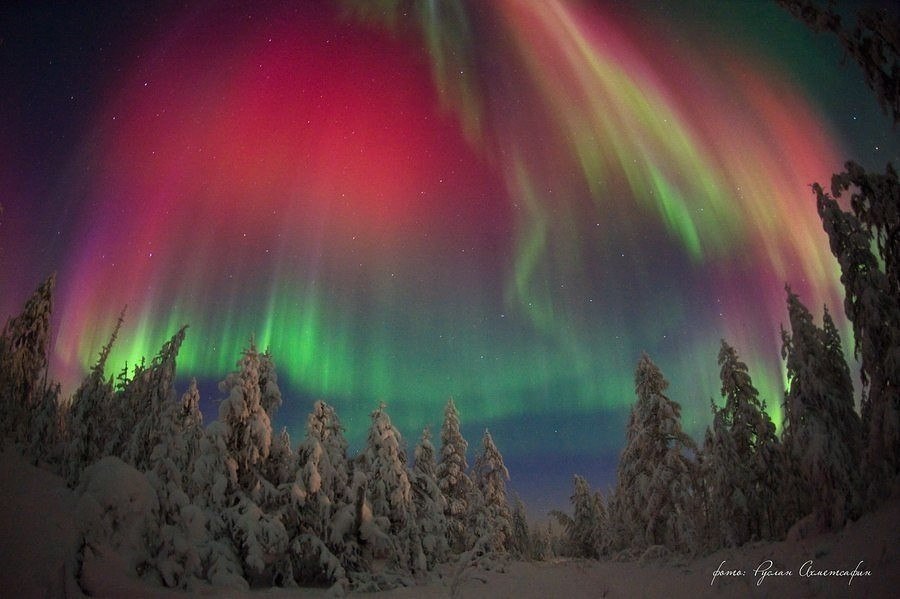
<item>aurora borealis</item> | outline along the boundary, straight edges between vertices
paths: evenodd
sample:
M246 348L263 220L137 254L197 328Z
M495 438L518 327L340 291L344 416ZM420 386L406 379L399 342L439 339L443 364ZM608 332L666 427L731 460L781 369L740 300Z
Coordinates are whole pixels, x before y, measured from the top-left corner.
M58 270L53 373L71 388L95 360L124 305L127 320L110 359L111 374L145 356L149 359L182 323L191 325L179 359L179 374L212 381L224 378L252 334L261 348L271 348L286 400L278 419L298 441L313 398L336 405L353 444L361 442L370 412L382 399L409 442L424 425L438 426L444 402L452 395L459 407L472 447L488 426L512 470L513 484L526 498L567 496L571 473L582 472L597 486L608 486L633 397L633 370L641 351L647 351L671 381L670 393L682 405L685 428L698 439L709 420L709 398L719 398L715 355L724 336L747 363L777 422L782 397L779 324L786 321L785 281L819 317L823 303L842 316L837 266L827 247L808 184L826 180L850 156L880 169L900 148L853 65L841 67L836 42L815 36L772 3L498 1L189 3L189 6L126 3L107 14L70 15L32 6L4 18L4 78L15 83L5 101L0 150L0 307L5 318L50 271ZM218 396L211 384L203 401L211 406ZM547 472L516 484L529 470Z

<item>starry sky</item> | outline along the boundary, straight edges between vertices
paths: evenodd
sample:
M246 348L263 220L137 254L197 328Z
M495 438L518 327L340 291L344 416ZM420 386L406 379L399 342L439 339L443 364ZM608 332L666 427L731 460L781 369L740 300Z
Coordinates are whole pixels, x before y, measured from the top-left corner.
M3 9L0 37L0 316L13 315L44 276L58 271L52 374L71 390L90 367L126 304L126 322L108 366L112 374L154 352L182 323L191 325L179 361L180 376L201 379L207 418L215 414L218 381L232 368L251 335L274 355L286 401L276 420L299 441L312 401L321 397L337 407L353 447L360 447L372 410L382 401L411 446L425 424L439 429L444 402L454 397L472 448L487 426L505 457L516 489L536 513L565 503L576 471L602 490L611 487L633 393L633 369L642 350L648 352L670 381L670 396L682 404L684 427L698 440L710 420L709 400L720 397L716 353L724 336L747 363L776 423L784 387L778 326L786 320L784 285L787 281L817 315L825 302L842 317L838 272L817 217L809 183L827 180L849 157L878 170L900 155L897 134L833 39L812 33L771 1L501 1L300 0L293 2L218 2L22 3Z

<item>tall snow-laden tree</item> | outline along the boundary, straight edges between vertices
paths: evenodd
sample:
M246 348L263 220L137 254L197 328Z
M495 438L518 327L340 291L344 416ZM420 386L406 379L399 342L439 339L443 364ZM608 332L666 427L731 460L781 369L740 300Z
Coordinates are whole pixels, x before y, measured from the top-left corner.
M199 445L203 432L203 417L200 408L200 394L196 378L192 378L188 388L182 396L177 416L178 427L181 433L179 457L182 470L186 475L190 472L190 468L199 450Z
M349 476L347 450L348 445L343 433L343 428L334 408L322 401L316 401L307 420L307 436L298 449L300 467L304 486L310 494L310 501L316 506L317 518L322 526L317 525L316 531L324 537L328 536L326 530L338 506L348 501Z
M573 508L573 516L560 512L551 512L564 528L564 547L566 554L573 557L590 558L595 559L599 557L603 546L603 534L605 526L605 510L602 497L599 491L592 493L586 480L578 475L574 475L573 493L570 498Z
M526 560L537 559L536 545L528 523L525 505L523 501L517 497L514 502L511 518L512 520L512 534L509 546L510 553L516 558Z
M306 496L298 504L288 527L292 537L292 556L295 573L301 582L330 582L340 585L347 584L346 571L365 569L360 543L357 507L351 490L347 444L340 421L333 407L322 401L317 401L307 419L307 434L297 451L296 487Z
M389 559L401 572L422 569L425 564L416 532L413 498L407 465L407 458L401 435L393 425L382 403L371 415L372 421L363 455L364 470L368 479L367 497L374 519L387 523L387 528L383 530L391 540L393 546Z
M813 317L797 296L787 287L787 302L791 333L782 330L783 345L782 354L785 359L789 383L785 398L785 428L783 436L786 450L799 473L800 505L804 515L812 510L819 527L840 528L849 516L857 514L861 504L858 475L860 458L861 424L853 406L852 384L849 379L849 371L841 354L840 338L826 309L825 328L820 330L813 322Z
M263 408L271 420L274 419L275 413L282 404L282 394L277 382L277 374L274 361L268 348L267 351L259 356L260 363L259 374L259 384L261 392L261 403Z
M193 469L192 482L201 497L200 502L206 508L210 538L201 554L208 579L216 577L233 586L245 586L247 580L271 583L288 547L288 535L279 515L264 511L265 490L273 485L263 477L264 466L271 449L273 436L271 422L261 403L262 394L259 383L259 355L252 341L238 363L238 370L230 374L219 386L226 396L220 404L218 421L208 427Z
M148 368L144 369L126 389L132 409L138 414L137 422L124 447L123 459L143 471L150 469L150 456L160 441L160 436L166 428L175 427L176 409L176 392L174 386L177 356L185 337L187 326L183 326L163 346Z
M438 464L437 475L438 484L447 502L445 514L448 528L448 539L452 551L459 553L467 549L472 539L467 527L469 515L469 499L473 489L473 484L467 473L468 468L466 453L468 445L460 431L460 421L456 407L451 397L446 404L441 432L441 456Z
M0 335L0 435L11 436L16 442L24 442L29 438L31 413L40 404L46 392L52 306L52 297L55 284L55 273L44 281L27 301L23 311L18 317L8 319Z
M736 545L737 541L733 537L733 527L728 519L733 517L732 511L738 509L743 514L746 502L739 489L730 489L731 468L737 461L737 453L734 446L733 438L724 422L724 414L711 398L710 402L713 415L713 422L706 432L703 446L698 456L698 470L697 500L700 508L697 514L698 536L698 546L703 549L714 550L724 545ZM722 489L728 489L723 497Z
M501 552L507 551L512 533L512 522L506 492L506 482L509 478L509 474L502 457L489 432L485 430L482 442L483 446L482 452L477 456L473 468L473 481L481 494L486 517L487 529L482 529L481 534L490 534L490 549Z
M124 310L119 318L107 344L102 348L96 363L73 395L66 417L65 435L66 441L64 456L64 474L71 487L77 484L82 470L106 454L105 449L109 438L113 435L115 424L111 419L114 415L114 394L112 378L107 379L104 373L109 354L115 342L124 319Z
M893 293L891 279L880 269L878 259L871 251L873 228L878 238L888 231L887 226L867 225L855 215L844 211L818 184L814 184L818 211L829 239L831 250L841 266L841 281L845 289L844 310L853 325L856 355L861 359L861 377L868 402L866 408L867 422L862 423L866 428L867 443L865 458L869 480L874 483L873 494L883 496L888 490L886 484L900 469L900 297ZM878 212L897 214L900 195L894 173L891 184L886 183L866 201L857 200L856 204L879 205ZM836 174L831 191L836 197L852 183L860 180L861 175ZM892 255L895 240L882 241L885 263L890 256L893 264L897 257ZM874 209L867 208L868 218L873 223L879 221L871 214Z
M437 482L437 466L434 447L431 441L430 431L425 427L420 441L414 452L415 460L411 482L418 532L427 566L430 569L447 558L449 547L447 542L446 501Z
M198 544L198 551L201 561L201 576L215 586L242 589L248 588L241 559L231 539L227 510L235 503L238 492L235 461L229 458L229 451L226 444L227 432L225 425L217 419L206 427L200 439L196 458L192 464L188 490L193 502L201 508L200 521L204 533Z
M256 488L260 465L269 455L273 433L271 421L261 403L262 395L259 383L260 358L252 340L238 364L238 370L228 375L224 381L220 383L219 389L227 395L219 405L219 420L226 428L226 443L230 457L233 461L239 488L249 491Z
M607 548L612 551L626 550L640 552L651 546L660 545L674 551L690 551L695 547L694 513L696 509L692 482L694 465L685 453L696 449L694 443L681 429L680 405L663 394L669 383L645 353L640 359L635 374L637 401L631 412L626 433L626 444L621 456L617 471L617 483L609 504L608 518L610 533L606 540Z
M727 436L727 439L713 439L710 464L725 471L714 476L708 495L709 500L723 503L715 509L723 537L719 540L727 546L741 545L753 539L767 539L780 537L785 531L785 524L779 510L783 503L781 486L786 465L775 428L752 382L747 365L740 360L734 348L722 340L718 360L720 368L721 392L726 401L720 411L714 407L714 436Z
M32 414L30 420L30 435L28 451L34 464L43 462L58 470L63 459L65 447L63 443L65 405L61 399L61 388L59 383L48 383L43 389Z
M149 437L158 439L147 461L148 470L145 476L156 492L159 508L159 518L150 542L150 564L157 572L163 584L170 587L190 588L202 575L202 562L200 549L205 541L205 519L200 507L191 501L189 494L191 467L198 451L202 428L202 416L199 411L199 392L195 379L179 402L167 401L161 403L154 433Z

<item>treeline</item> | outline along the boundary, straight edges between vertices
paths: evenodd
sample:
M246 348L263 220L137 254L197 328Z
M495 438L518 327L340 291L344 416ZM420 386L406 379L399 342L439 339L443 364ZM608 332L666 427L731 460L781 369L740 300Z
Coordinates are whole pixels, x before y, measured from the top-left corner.
M194 588L201 581L224 587L320 585L369 590L416 583L442 562L454 561L462 572L470 565L489 567L492 554L529 557L533 544L521 500L511 510L505 489L509 475L490 433L485 431L480 452L470 470L458 414L452 399L446 405L438 455L427 428L416 446L411 469L403 439L382 404L371 415L371 425L363 451L352 457L335 409L319 400L308 417L305 437L295 448L286 430L275 435L271 421L283 400L271 354L259 353L251 341L234 370L218 385L223 395L215 422L203 427L196 381L179 397L175 391L176 359L187 328L178 331L151 361L106 378L106 362L121 325L122 317L88 375L70 398L62 398L59 385L48 380L47 364L54 277L50 277L32 296L21 315L8 321L0 337L0 431L36 462L57 472L77 491L83 558L85 550L122 554L133 573L169 587Z
M833 178L830 196L817 183L813 186L822 223L840 267L845 294L844 309L852 324L863 389L860 413L856 412L853 383L836 325L825 306L820 327L796 294L786 287L789 329L781 331L783 357L789 382L782 405L783 427L780 438L745 364L723 339L718 357L723 405L712 404L712 421L699 448L681 429L679 404L666 396L667 381L645 354L635 370L636 401L627 424L626 444L618 466L616 485L607 501L580 476L575 477L572 514L555 513L566 529L564 552L571 556L628 558L672 552L701 553L754 541L801 537L815 530L834 530L881 504L894 491L900 466L900 189L897 174L889 164L885 175L869 173L853 162ZM843 211L834 198L850 190L850 211Z

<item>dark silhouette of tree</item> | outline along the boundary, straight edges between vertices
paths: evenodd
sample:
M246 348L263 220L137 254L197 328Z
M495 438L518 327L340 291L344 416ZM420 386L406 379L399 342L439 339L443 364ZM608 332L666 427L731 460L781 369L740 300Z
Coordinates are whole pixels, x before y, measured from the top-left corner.
M711 540L714 547L723 545L734 546L741 545L751 540L778 538L784 534L787 524L783 511L783 480L786 473L786 465L781 445L775 433L775 428L753 383L746 364L740 360L735 350L723 340L718 358L722 385L721 391L726 403L720 409L713 404L714 425L707 435L702 462L707 475L707 499L711 504L708 509L712 521Z
M29 422L31 414L41 402L47 388L47 373L50 337L50 323L56 275L52 273L38 288L27 301L23 311L18 317L8 319L0 334L0 433L11 436L15 442L27 441L30 429Z
M603 545L603 537L606 515L602 496L599 491L592 493L586 480L578 475L574 475L573 493L570 498L573 508L572 516L555 510L550 512L564 528L564 551L573 557L592 558L599 558Z
M878 486L877 496L888 492L887 483L900 467L900 297L891 291L892 284L887 274L881 270L878 258L872 251L873 228L852 213L843 211L834 198L829 196L817 182L812 186L817 198L817 209L829 239L831 250L838 260L841 270L841 282L845 289L844 310L853 327L856 354L861 364L861 378L868 401L864 407L867 442L865 461L870 471L867 478ZM896 183L883 187L888 197L880 197L871 203L896 202ZM842 173L835 176L834 194L838 196L850 174ZM897 224L888 222L875 227L876 231L893 231ZM886 238L883 251L889 252L895 241ZM886 179L896 181L896 176L890 168ZM863 176L855 168L853 178ZM876 212L883 213L888 211L880 208ZM869 220L881 220L870 215ZM887 264L887 254L882 257Z
M785 398L785 413L784 444L798 476L799 504L803 515L812 512L820 529L840 528L848 518L858 513L860 506L858 478L861 434L860 420L854 409L853 391L848 369L841 353L840 338L826 310L824 330L814 325L812 316L796 295L786 288L791 334L782 329L783 346L782 354L786 361L789 384Z
M107 344L102 348L96 363L73 395L66 417L66 441L63 470L69 484L73 486L78 482L82 470L107 453L105 449L114 431L114 393L112 377L105 378L105 369L108 358L124 320L123 309Z
M844 51L857 62L862 69L867 84L874 93L881 107L896 125L900 120L900 17L885 10L863 8L856 13L856 25L848 27L831 3L824 6L812 0L777 0L779 4L805 23L817 33L827 31L836 35Z

